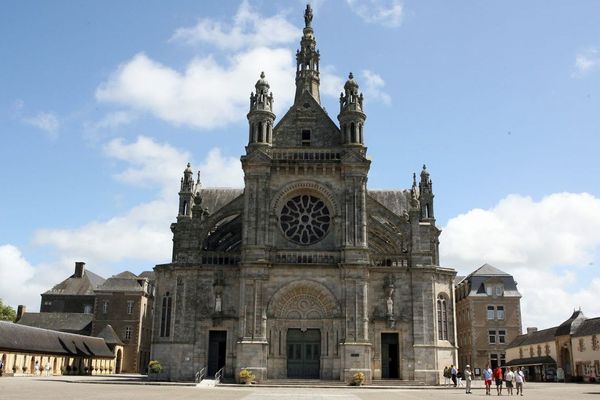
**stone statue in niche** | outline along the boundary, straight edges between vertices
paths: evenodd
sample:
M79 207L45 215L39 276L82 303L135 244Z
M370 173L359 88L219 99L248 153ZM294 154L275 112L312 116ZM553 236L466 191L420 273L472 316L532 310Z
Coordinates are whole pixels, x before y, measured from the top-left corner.
M216 271L213 285L215 297L214 308L214 313L218 314L222 313L222 307L224 284L224 276L223 271Z
M395 291L395 287L393 283L393 279L394 278L390 277L386 279L386 283L384 287L385 291L386 299L386 313L388 325L391 328L395 327L394 309L394 300L393 296Z
M221 294L217 293L215 299L215 313L221 313L222 311L222 299Z

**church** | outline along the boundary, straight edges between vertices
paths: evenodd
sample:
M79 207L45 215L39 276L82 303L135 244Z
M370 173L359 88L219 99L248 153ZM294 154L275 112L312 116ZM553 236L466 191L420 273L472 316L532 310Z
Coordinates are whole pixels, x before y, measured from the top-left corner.
M366 383L386 379L438 384L445 365L456 364L457 356L453 282L457 272L439 265L439 228L435 225L433 185L425 165L407 190L367 190L367 181L371 162L367 157L368 125L359 86L350 73L340 96L337 123L325 112L320 101L320 57L312 24L312 10L308 5L304 14L305 24L297 56L295 103L277 122L273 109L274 96L263 72L250 97L248 117L248 142L241 160L244 176L244 189L203 188L188 163L181 180L177 218L171 226L173 237L172 262L155 266L157 286L153 328L152 358L161 362L169 380L191 380L204 368L209 376L219 373L239 380L239 371L249 369L259 382L280 379L318 379L350 382L355 373L363 372Z

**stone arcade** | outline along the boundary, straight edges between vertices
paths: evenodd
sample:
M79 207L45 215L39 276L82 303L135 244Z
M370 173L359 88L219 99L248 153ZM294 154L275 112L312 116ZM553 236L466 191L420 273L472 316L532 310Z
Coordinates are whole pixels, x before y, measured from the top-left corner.
M252 370L258 379L307 378L350 381L354 372L364 372L367 383L374 379L395 379L438 384L443 366L456 362L453 282L455 270L439 267L438 240L440 230L435 226L432 185L428 172L424 166L418 183L414 173L411 190L370 191L366 186L370 163L366 157L363 98L351 73L340 97L339 126L329 117L320 104L319 53L311 24L313 11L307 6L303 34L297 54L296 90L294 104L275 126L273 95L263 73L250 97L248 146L241 159L245 178L245 189L204 189L188 164L182 179L177 222L173 224L173 262L156 266L157 290L152 356L164 365L170 380L193 380L196 372L205 367L211 376L224 366L224 375L237 377L242 367Z

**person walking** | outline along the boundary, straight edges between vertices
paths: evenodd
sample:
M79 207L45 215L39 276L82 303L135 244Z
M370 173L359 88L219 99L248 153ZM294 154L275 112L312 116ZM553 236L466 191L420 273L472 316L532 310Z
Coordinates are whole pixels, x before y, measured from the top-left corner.
M499 365L494 371L494 378L498 396L502 395L503 376L503 372L501 367Z
M47 361L44 368L45 372L45 376L49 376L50 368L50 363L51 362Z
M35 362L34 369L34 375L37 376L40 374L40 368L39 361L36 360Z
M491 386L493 373L491 369L489 364L487 364L483 371L483 375L486 391L486 395L491 395Z
M450 378L451 377L450 368L451 367L447 366L444 369L443 373L444 379L444 384L445 386L449 386Z
M470 369L470 365L466 365L465 369L463 373L465 381L466 394L471 394L471 388L472 374Z
M507 394L512 396L513 394L513 383L515 379L515 375L512 367L510 367L508 371L505 375L505 380L506 384Z
M520 366L515 373L516 390L516 394L519 395L523 396L523 392L524 374Z
M463 377L463 372L459 369L461 368L457 368L457 376L456 374L457 382L457 387L463 387L462 381Z
M451 377L453 384L454 387L458 386L457 385L457 370L455 366L453 364L451 367Z

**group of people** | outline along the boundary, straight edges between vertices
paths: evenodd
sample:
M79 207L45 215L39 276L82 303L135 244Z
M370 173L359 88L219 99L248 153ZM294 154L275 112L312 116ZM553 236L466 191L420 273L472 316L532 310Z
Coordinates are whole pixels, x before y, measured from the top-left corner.
M516 388L516 395L523 395L523 385L525 378L524 374L521 368L514 369L511 367L505 371L500 367L496 367L493 371L489 364L483 370L483 377L486 391L486 395L491 395L491 387L493 379L496 386L497 394L501 396L504 383L506 383L507 395L514 395L513 388ZM471 394L471 386L473 375L470 365L467 365L463 371L453 365L444 368L443 375L445 379L445 385L449 386L451 381L454 387L462 387L462 380L464 377L466 394Z
M483 371L483 375L486 391L486 395L491 395L491 390L492 380L494 380L496 385L497 395L502 395L503 383L506 382L507 395L513 395L513 387L516 387L516 395L520 395L523 396L523 384L525 379L523 371L520 367L515 370L511 367L507 369L506 374L501 367L496 367L493 371L488 364Z

